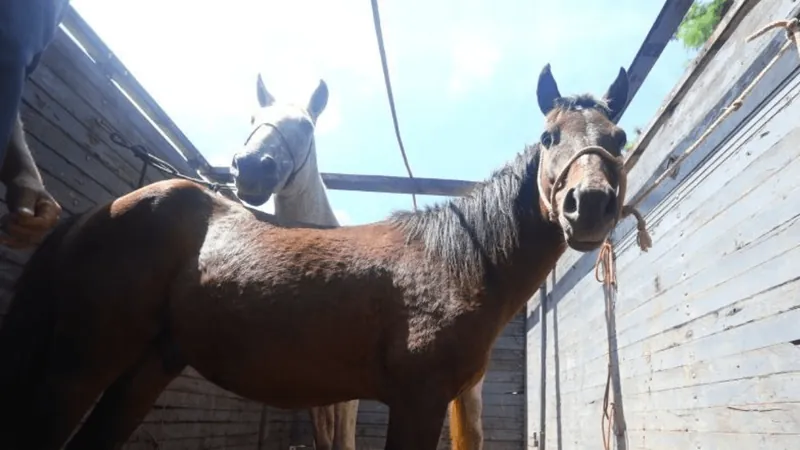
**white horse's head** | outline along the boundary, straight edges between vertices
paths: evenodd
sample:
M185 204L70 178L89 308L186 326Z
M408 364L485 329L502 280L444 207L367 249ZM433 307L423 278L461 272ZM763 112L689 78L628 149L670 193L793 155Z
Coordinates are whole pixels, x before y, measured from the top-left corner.
M257 80L257 89L258 109L251 119L252 129L242 149L234 154L231 170L237 190L237 196L243 201L254 206L259 206L267 202L271 196L293 187L295 179L303 177L306 169L316 169L316 162L314 132L317 119L327 105L329 92L326 83L321 80L305 106L300 106L288 103L277 103L272 95L267 90L259 73Z

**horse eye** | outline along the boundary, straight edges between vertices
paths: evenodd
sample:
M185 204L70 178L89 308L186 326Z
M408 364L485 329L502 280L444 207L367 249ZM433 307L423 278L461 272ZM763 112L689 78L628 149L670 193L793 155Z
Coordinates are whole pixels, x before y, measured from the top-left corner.
M546 148L548 148L557 143L557 132L552 132L546 131L541 135L540 140L541 144Z
M616 136L617 142L618 145L620 149L624 148L628 141L627 140L627 136L624 130L620 129Z

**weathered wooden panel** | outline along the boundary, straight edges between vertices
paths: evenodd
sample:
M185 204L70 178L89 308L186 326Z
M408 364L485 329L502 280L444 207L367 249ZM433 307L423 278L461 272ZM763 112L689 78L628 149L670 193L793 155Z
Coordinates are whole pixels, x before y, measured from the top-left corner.
M768 22L788 16L798 6L793 0L773 0L769 1L735 0L704 50L692 64L627 157L626 166L629 170L636 168L629 176L628 197L634 197L649 182L662 173L676 156L690 145L736 96L743 90L745 86L770 59L771 55L764 54L769 47L776 49L784 41L765 37L750 43L744 43L745 37ZM593 270L597 252L585 254L570 250L560 260L555 270L556 284L551 289L556 301ZM646 210L683 180L691 167L709 153L701 148L685 162L674 180L669 180L652 194L640 209ZM720 128L730 130L747 115L744 110L731 116ZM622 236L630 233L634 225L631 219L620 224L614 236ZM719 133L711 137L705 148L715 148L714 141L727 133ZM743 110L753 107L749 100ZM694 92L702 92L702 95L690 95Z
M29 144L49 190L63 206L65 217L78 213L131 191L136 187L143 165L132 153L113 144L109 135L115 131L131 142L145 145L152 153L175 164L188 175L197 176L175 150L64 31L60 29L55 41L43 56L40 66L27 83L23 99L22 112ZM175 381L161 397L146 422L135 434L129 447L137 449L146 448L174 449L203 448L254 449L258 433L260 405L240 398L209 383L190 370ZM0 320L7 309L10 289L32 252L1 248L0 253ZM145 182L150 182L166 178L159 172L149 168ZM0 201L0 213L6 213L6 205ZM4 197L5 189L0 187L0 197Z
M196 170L202 173L207 172L210 167L204 156L195 147L171 119L100 38L82 17L72 8L68 8L62 19L65 26L81 45L108 79L113 80L125 93L147 116L149 120L158 125L160 130L175 146L176 151L168 152L165 159L180 170Z
M795 268L800 255L800 188L796 181L800 174L800 58L793 52L786 54L745 101L745 106L723 124L681 169L681 173L644 206L655 247L645 254L634 245L629 226L616 232L619 291L616 306L616 347L627 433L627 448L636 449L797 448L800 437L800 334L800 276ZM551 448L595 448L602 445L600 422L609 361L603 293L592 273L585 274L585 267L565 271L562 265L551 298L552 309L548 312L547 413L546 445ZM631 179L641 187L663 171L668 157L686 148L769 60L785 39L783 35L745 44L742 39L766 23L797 12L797 2L775 0L742 5L734 29L716 32L727 37L709 45L717 47L714 57L697 68L687 92L671 107L673 112L657 119L647 151L642 154ZM532 313L528 320L528 400L529 424L538 424L538 389L539 322ZM590 267L595 255L584 257ZM538 435L528 441L532 448Z

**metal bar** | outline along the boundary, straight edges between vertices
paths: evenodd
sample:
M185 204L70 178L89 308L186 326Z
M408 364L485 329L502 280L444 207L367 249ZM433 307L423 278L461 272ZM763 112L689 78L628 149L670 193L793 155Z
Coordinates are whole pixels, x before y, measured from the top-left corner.
M687 70L669 94L648 126L643 131L635 145L627 152L624 169L630 173L656 133L671 115L672 111L693 88L695 79L703 72L703 68L711 61L723 42L733 33L740 22L755 5L757 0L744 0L740 2L735 2L730 6L712 34L691 64L691 69Z
M547 348L547 323L546 319L547 309L547 291L546 286L547 282L546 279L539 290L540 296L540 321L541 327L540 366L540 414L539 449L544 450L546 445L545 435L546 427L546 380L547 372L546 368Z
M322 173L322 179L328 189L403 194L436 195L443 196L463 196L473 189L476 183L472 181L425 178L416 177L412 179L403 177L368 175L357 175L326 173Z
M627 108L659 58L668 43L674 35L694 0L666 0L661 10L645 38L628 70L628 78L629 86L628 101L619 116L620 118Z
M450 196L463 196L470 192L478 183L473 181L416 177L412 179L405 177L373 175L342 174L333 173L320 173L323 181L328 189L354 191L384 193ZM202 174L207 178L218 183L233 183L233 178L228 167L212 167L210 172Z

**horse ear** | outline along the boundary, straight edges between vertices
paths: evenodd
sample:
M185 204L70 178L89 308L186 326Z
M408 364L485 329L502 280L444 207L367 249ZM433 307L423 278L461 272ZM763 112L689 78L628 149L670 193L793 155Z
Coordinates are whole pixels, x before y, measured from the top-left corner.
M275 99L267 90L264 84L261 74L259 73L257 77L257 96L259 105L263 108L267 107L275 103Z
M621 67L617 77L603 97L609 107L610 112L609 117L612 121L616 122L621 114L627 103L629 90L629 83L627 73L624 68Z
M561 97L555 80L551 72L550 64L548 63L543 68L539 76L537 88L537 98L540 109L545 116L555 107L555 101Z
M329 93L327 84L320 78L319 83L309 101L307 109L315 122L321 113L322 113L326 106L328 101Z

